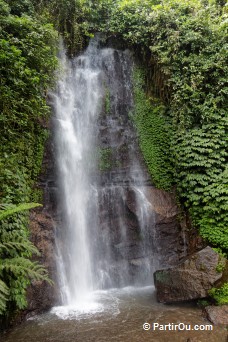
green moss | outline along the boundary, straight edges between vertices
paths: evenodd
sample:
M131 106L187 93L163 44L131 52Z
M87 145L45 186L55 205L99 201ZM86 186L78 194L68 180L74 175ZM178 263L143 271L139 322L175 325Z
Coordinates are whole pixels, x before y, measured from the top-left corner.
M106 114L109 114L110 112L111 107L110 100L110 92L108 88L106 88L105 95L105 110Z
M201 299L197 301L197 306L201 308L205 308L206 306L210 305L210 302L209 301L204 299Z
M99 149L98 158L98 166L100 171L107 171L111 169L112 165L112 149L110 148L102 148L104 149Z
M164 271L159 271L161 272L157 272L156 275L156 281L160 282L160 283L169 285L170 283L170 279L169 274L168 274Z
M100 148L98 151L98 167L100 171L110 171L114 169L119 168L121 167L121 163L118 159L118 155L117 150L116 148L106 147L108 148Z
M224 253L222 253L221 249L217 249L215 248L213 249L217 254L218 252L219 257L218 262L216 269L217 272L220 273L221 273L225 270L226 266L226 256L228 256Z
M135 68L133 81L134 83L134 89L135 109L131 116L136 127L138 135L140 147L149 171L152 179L157 186L162 189L169 190L173 183L173 176L172 178L173 171L171 163L170 144L172 133L170 124L165 116L166 108L158 99L148 99L143 89L144 87L144 79L142 70Z

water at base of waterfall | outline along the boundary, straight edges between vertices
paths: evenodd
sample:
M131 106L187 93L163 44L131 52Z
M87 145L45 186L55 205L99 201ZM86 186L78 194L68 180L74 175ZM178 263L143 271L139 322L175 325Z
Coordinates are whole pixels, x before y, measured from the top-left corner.
M210 324L202 315L202 311L195 304L164 305L156 302L154 290L152 287L136 288L129 287L121 289L114 289L98 291L94 292L94 300L100 306L89 311L64 311L64 308L55 308L52 312L33 317L28 320L1 337L1 342L91 342L152 342L165 342L169 341L176 342L196 341L207 342L227 342L227 331L225 326L214 326L212 331L201 330L195 331L178 330L174 331L168 330L143 330L143 324L148 323L152 326L153 322L163 325L184 323L192 326Z
M152 293L154 289L151 286L140 288L133 287L129 286L130 287L107 289L109 290L98 290L90 293L88 297L88 301L74 306L64 306L54 307L51 311L52 314L54 314L61 319L67 320L70 319L83 319L95 316L106 314L115 316L120 314L120 302L126 300L127 297L134 297L134 294L139 295L141 292L141 295L150 292Z

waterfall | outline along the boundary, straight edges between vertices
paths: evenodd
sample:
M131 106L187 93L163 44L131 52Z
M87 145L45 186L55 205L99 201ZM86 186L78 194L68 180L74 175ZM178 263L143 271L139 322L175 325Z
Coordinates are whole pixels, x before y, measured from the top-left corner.
M93 38L84 54L69 61L63 51L61 58L62 71L55 96L55 132L60 194L61 220L57 229L56 237L58 274L62 305L77 305L84 302L93 291L106 288L143 285L152 284L152 276L155 265L154 220L153 208L147 197L146 185L150 180L141 159L134 128L128 115L133 108L133 100L131 76L132 72L132 58L129 51L121 51L110 48L100 48L99 38Z

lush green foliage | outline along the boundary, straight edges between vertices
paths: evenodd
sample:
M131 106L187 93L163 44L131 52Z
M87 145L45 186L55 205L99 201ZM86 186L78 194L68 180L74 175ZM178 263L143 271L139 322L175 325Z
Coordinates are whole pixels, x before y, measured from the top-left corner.
M1 279L0 281L0 314L4 312L6 309L6 304L8 300L9 294L9 290L5 283Z
M30 260L29 258L34 254L40 254L37 249L24 235L17 232L13 229L8 231L8 232L1 230L0 255L0 316L7 308L7 302L14 303L18 309L22 309L26 307L26 289L32 280L45 280L49 282L47 271L40 265L36 262ZM11 206L6 209L0 211L0 221L4 220L5 218L35 207L40 206L40 204L34 203L26 203L16 206ZM9 223L6 228L9 228ZM15 227L15 221L14 223L14 229Z
M212 289L208 291L210 296L215 300L218 305L228 304L228 283L225 283L222 287L218 288L212 288Z
M0 105L1 115L0 121L1 147L0 171L1 183L0 189L1 197L5 199L0 202L12 203L28 202L30 194L26 189L28 181L30 187L36 178L39 171L42 158L43 148L43 142L47 135L46 131L41 126L42 120L48 112L48 108L45 100L47 87L50 83L53 76L53 71L56 65L55 51L56 41L57 37L50 24L41 24L35 18L22 15L21 17L10 14L10 8L2 0L0 3L0 13L4 13L0 17L1 30L0 33L0 70L1 76L0 87L1 101Z
M171 188L173 181L173 170L170 161L170 147L172 135L171 125L166 117L165 108L158 99L154 98L148 99L143 88L145 83L145 77L143 74L142 70L136 69L134 73L134 90L135 106L132 118L135 123L138 132L140 147L144 156L147 166L153 180L158 187L168 190Z
M31 209L43 205L36 203L26 203L16 206L14 206L10 208L4 210L0 210L0 220L1 220L11 215L22 211Z
M30 261L32 254L38 252L29 240L28 221L28 213L21 210L29 209L32 205L18 205L22 203L36 200L37 195L34 185L41 167L44 142L47 136L47 131L41 126L45 126L45 119L49 112L46 102L47 89L51 84L57 63L56 53L57 41L57 34L50 23L45 22L44 18L38 18L34 11L33 5L30 0L10 1L0 0L0 107L1 114L0 119L0 134L1 138L0 151L0 201L1 205L0 218L0 312L26 307L26 288L32 279L47 279L46 271L35 262Z
M73 56L82 50L86 43L87 37L91 35L88 31L88 22L94 18L94 14L97 10L91 11L91 1L83 0L46 0L39 2L32 0L37 11L44 16L50 21L54 24L54 26L62 36L64 43L69 55L72 57ZM99 7L99 0L96 5L96 8Z

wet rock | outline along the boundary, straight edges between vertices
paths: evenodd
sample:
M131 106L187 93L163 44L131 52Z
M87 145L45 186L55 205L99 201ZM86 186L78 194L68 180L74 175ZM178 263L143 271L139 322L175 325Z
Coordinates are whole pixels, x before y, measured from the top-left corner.
M53 153L53 147L52 143L53 139L49 139L46 145L42 168L42 172L39 177L37 184L37 186L43 194L43 208L37 208L31 211L30 220L30 238L33 243L38 249L40 253L40 256L35 256L33 259L37 261L47 269L49 277L54 283L52 286L45 281L33 281L27 291L27 296L28 306L25 314L32 315L43 312L51 308L57 301L56 275L55 246L55 241L54 234L56 222L58 221L57 202L58 190L56 186L56 175L54 158Z
M40 256L33 258L41 264L47 269L50 279L55 280L56 278L56 271L54 234L54 230L53 221L51 217L41 210L32 211L30 223L31 236L31 240L38 249L40 253ZM52 307L57 300L57 291L55 283L51 285L45 281L33 281L29 287L27 291L27 295L28 307L26 311L31 314L35 314L46 311Z
M202 250L194 254L176 267L157 271L154 274L155 286L157 290L157 298L159 302L168 303L183 301L207 297L208 291L218 280L222 278L222 272L217 272L216 269L218 262L221 262L219 255L210 247L207 247Z
M150 212L150 230L153 231L154 248L159 256L159 261L160 267L174 265L179 262L180 258L186 256L187 250L187 237L184 236L179 221L178 222L179 209L176 203L175 194L158 189L150 185L141 187L143 195L145 193L148 209ZM139 197L136 193L134 188L129 188L129 189L126 195L126 204L129 210L136 215L137 215Z
M228 305L224 305L222 306L209 306L205 308L205 309L207 316L207 317L213 324L218 325L223 324L228 325Z
M136 266L141 267L145 265L147 261L147 259L145 258L137 258L139 259L134 259L130 260L130 264Z
M147 188L147 197L149 202L150 202L153 209L157 215L157 219L156 221L157 223L164 222L164 219L168 220L167 219L175 217L179 212L179 210L176 203L175 195L174 193L170 193L163 190L158 189L154 187L149 187L151 188Z

